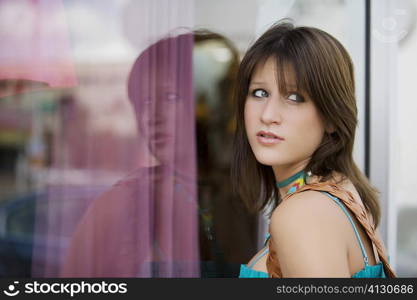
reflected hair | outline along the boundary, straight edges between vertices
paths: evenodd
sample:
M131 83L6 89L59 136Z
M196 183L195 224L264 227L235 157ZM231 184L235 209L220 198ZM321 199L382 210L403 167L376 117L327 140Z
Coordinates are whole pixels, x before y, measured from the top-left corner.
M271 166L261 164L257 161L249 143L245 130L244 109L252 74L257 65L263 63L269 58L273 58L276 62L277 82L280 92L287 93L286 71L290 69L294 75L297 90L311 98L319 112L325 124L330 124L334 131L330 133L325 133L319 146L315 151L305 169L318 176L321 182L331 179L333 171L340 173L351 181L357 190L366 208L371 215L376 228L380 219L380 208L378 198L378 192L359 169L353 159L353 149L357 120L357 109L356 105L353 63L347 51L339 41L329 34L319 29L310 27L295 27L289 20L283 20L273 25L249 48L240 64L237 76L237 83L234 96L236 127L231 172L232 188L244 202L249 210L253 212L259 211L270 205L272 210L282 201L277 187L274 174Z

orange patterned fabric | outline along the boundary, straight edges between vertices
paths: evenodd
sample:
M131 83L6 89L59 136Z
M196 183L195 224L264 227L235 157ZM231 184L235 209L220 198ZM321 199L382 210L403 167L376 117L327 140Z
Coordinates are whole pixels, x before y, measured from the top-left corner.
M396 277L394 270L390 266L387 258L386 251L381 241L377 236L371 216L367 212L364 206L356 202L352 194L348 191L335 184L327 182L316 183L305 185L295 192L287 195L284 197L283 201L287 200L294 195L301 192L310 190L323 191L327 192L340 199L353 214L362 226L372 242L376 249L380 260L383 263L386 276L392 278ZM268 242L269 252L266 263L269 276L273 278L282 278L282 274L276 251L272 248L273 242L273 237L271 236Z

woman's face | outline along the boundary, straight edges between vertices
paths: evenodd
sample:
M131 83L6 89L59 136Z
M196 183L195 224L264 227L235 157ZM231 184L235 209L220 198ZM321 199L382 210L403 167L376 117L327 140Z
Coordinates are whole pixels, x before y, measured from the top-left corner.
M194 155L194 148L190 146L194 137L194 100L191 86L192 80L192 55L193 37L189 35L181 35L177 37L161 40L144 51L135 62L132 68L128 84L129 98L133 105L138 123L141 141L145 142L151 153L160 164L172 163L188 167L189 157Z
M258 162L262 164L272 166L276 175L281 180L291 175L297 169L305 167L313 154L320 144L325 130L324 124L313 102L307 95L298 93L295 87L294 75L286 71L287 89L289 93L285 94L280 92L276 79L276 63L274 58L270 58L263 63L257 65L252 75L244 110L245 126L248 139L253 152Z

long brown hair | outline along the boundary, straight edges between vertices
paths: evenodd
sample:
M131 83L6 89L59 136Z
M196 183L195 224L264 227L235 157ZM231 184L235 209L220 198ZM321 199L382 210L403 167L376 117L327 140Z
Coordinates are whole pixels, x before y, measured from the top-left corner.
M321 182L328 180L332 177L333 171L340 173L352 182L359 194L365 206L372 216L376 227L380 219L380 209L377 190L373 187L356 165L352 156L357 120L353 64L349 55L341 43L329 34L319 29L310 27L296 27L290 22L285 20L275 24L270 28L249 48L240 65L237 77L237 87L235 91L235 106L236 127L231 174L232 185L233 189L242 199L248 208L252 211L262 210L270 203L274 209L281 201L279 192L275 185L275 177L271 166L262 165L256 159L249 144L245 130L244 115L244 109L251 77L256 65L272 57L276 60L277 68L277 79L280 91L286 92L285 70L287 65L293 69L298 90L302 91L310 96L323 119L326 124L331 124L333 132L324 134L322 141L305 168L321 178Z

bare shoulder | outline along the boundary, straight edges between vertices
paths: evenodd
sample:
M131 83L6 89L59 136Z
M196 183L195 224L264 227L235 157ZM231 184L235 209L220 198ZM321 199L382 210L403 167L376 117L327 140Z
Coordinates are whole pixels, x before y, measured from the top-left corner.
M333 200L323 193L315 191L306 191L295 195L280 204L274 211L271 217L271 223L293 223L302 220L311 223L308 225L321 224L328 222L330 223L341 217L343 218L343 211L340 215L341 210Z
M348 258L347 259L348 247L347 240L349 225L344 213L332 199L325 194L315 191L307 191L295 195L280 204L274 211L271 217L269 230L273 239L273 246L279 257L282 270L284 276L294 277L349 277Z

